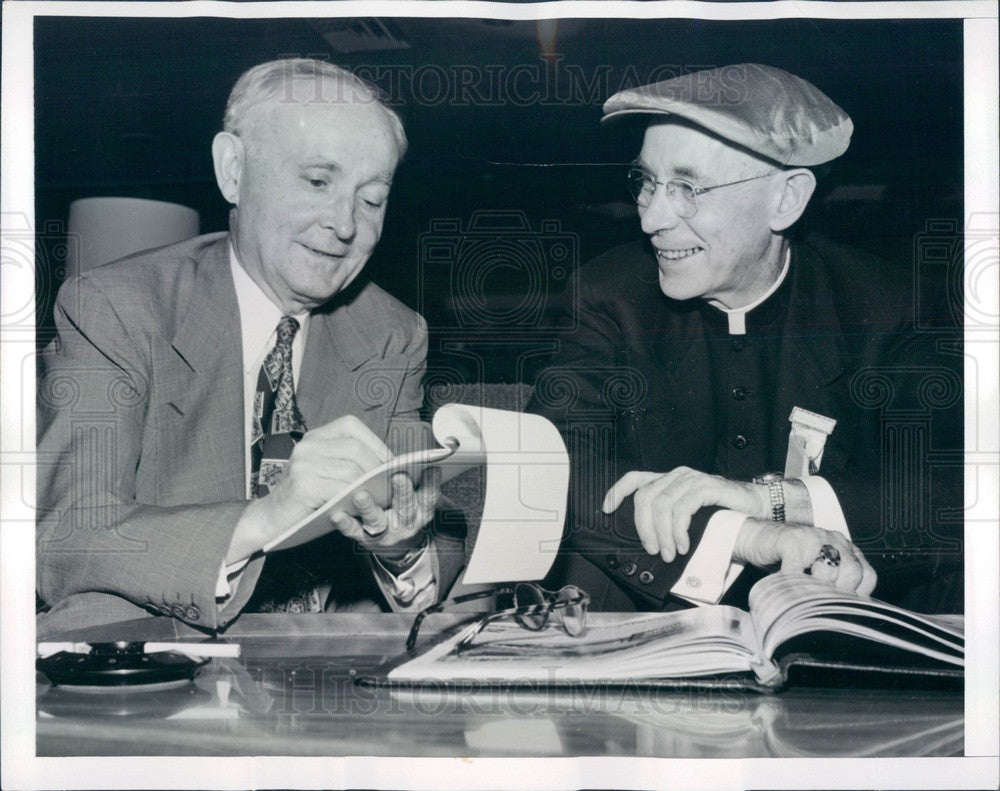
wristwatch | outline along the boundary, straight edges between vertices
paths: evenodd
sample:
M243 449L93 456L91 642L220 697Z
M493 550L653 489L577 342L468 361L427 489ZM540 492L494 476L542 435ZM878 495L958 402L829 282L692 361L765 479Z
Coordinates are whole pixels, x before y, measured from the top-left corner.
M771 472L753 478L753 484L768 485L771 508L771 519L775 522L785 522L785 499L783 485L784 477L782 473L778 472Z

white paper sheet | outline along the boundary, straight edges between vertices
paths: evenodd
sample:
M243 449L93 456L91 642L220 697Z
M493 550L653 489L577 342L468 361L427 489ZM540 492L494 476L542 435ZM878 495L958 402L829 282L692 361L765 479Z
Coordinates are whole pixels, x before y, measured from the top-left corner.
M485 501L482 519L473 551L463 579L464 585L540 579L550 570L559 546L566 514L569 476L568 454L559 432L548 420L536 415L478 407L451 405L438 411L434 420L434 433L439 442L463 428L476 434L485 452L487 460Z

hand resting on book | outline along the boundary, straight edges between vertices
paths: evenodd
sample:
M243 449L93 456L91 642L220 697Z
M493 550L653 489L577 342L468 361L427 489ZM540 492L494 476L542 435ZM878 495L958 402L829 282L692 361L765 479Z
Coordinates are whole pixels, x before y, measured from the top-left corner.
M784 481L786 522L770 522L771 507L767 486L728 479L681 466L667 473L633 471L625 474L607 492L602 506L605 513L614 512L628 496L633 495L636 531L647 553L660 555L664 562L672 562L676 556L686 554L690 547L688 532L693 514L703 507L718 506L748 515L738 536L732 557L733 561L765 568L780 564L781 570L801 573L808 570L818 579L831 583L839 590L868 595L874 590L877 575L857 547L843 534L812 526L813 514L808 492L801 480ZM816 562L823 547L830 547L839 560L835 563Z
M831 583L837 590L869 596L874 589L877 581L876 573L858 548L841 533L804 525L774 522L757 519L746 519L738 536L733 553L733 560L764 568L780 563L780 571L801 573L809 569L815 578ZM840 560L834 565L817 561L824 547L833 547Z
M688 532L692 516L702 507L717 506L762 519L770 517L771 509L768 487L748 482L733 480L681 466L667 473L632 471L621 477L607 492L603 504L603 512L608 513L615 511L629 495L634 495L635 522L636 530L646 552L660 555L664 562L672 563L676 555L685 555L690 547ZM788 479L784 482L786 518L789 522L812 524L813 516L808 493L801 481Z

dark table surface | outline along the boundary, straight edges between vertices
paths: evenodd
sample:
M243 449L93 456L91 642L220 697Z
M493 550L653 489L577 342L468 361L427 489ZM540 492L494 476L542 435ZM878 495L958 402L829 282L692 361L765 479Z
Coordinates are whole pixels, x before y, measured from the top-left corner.
M717 690L675 691L610 688L533 692L489 691L469 694L433 688L418 692L360 685L354 681L401 653L412 617L393 614L340 614L332 615L243 615L222 639L240 644L240 658L215 658L201 668L193 681L154 691L82 692L52 685L39 673L37 689L37 755L42 756L126 755L619 756L679 757L936 756L962 755L964 737L962 693L907 690L790 688L775 694L761 694L725 686ZM152 618L65 634L62 639L92 641L205 639L172 619ZM433 616L424 627L428 635L455 627L458 616Z

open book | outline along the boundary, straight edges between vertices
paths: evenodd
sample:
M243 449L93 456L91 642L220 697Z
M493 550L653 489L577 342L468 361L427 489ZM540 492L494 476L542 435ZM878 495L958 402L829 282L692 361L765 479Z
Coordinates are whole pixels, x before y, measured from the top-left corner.
M361 477L262 548L266 553L297 546L329 533L335 528L329 517L336 510L357 515L352 499L357 492L365 489L382 508L391 503L391 478L398 473L405 473L418 486L425 470L439 466L443 483L476 466L486 465L486 492L475 547L467 565L463 582L468 584L544 578L555 557L565 519L569 472L568 456L560 434L552 423L538 415L451 403L438 408L432 422L433 435L441 447L419 450L393 458Z
M842 593L804 574L772 574L758 582L750 592L750 613L723 604L654 614L593 613L588 616L588 628L582 636L571 637L555 624L538 633L524 629L508 617L490 623L464 651L456 651L468 630L447 638L411 661L398 665L387 674L389 683L416 684L473 681L506 684L554 685L587 683L654 684L715 679L741 674L752 676L750 685L772 690L784 684L790 667L797 663L839 669L928 674L960 679L964 665L964 618L959 615L921 615L859 595Z

